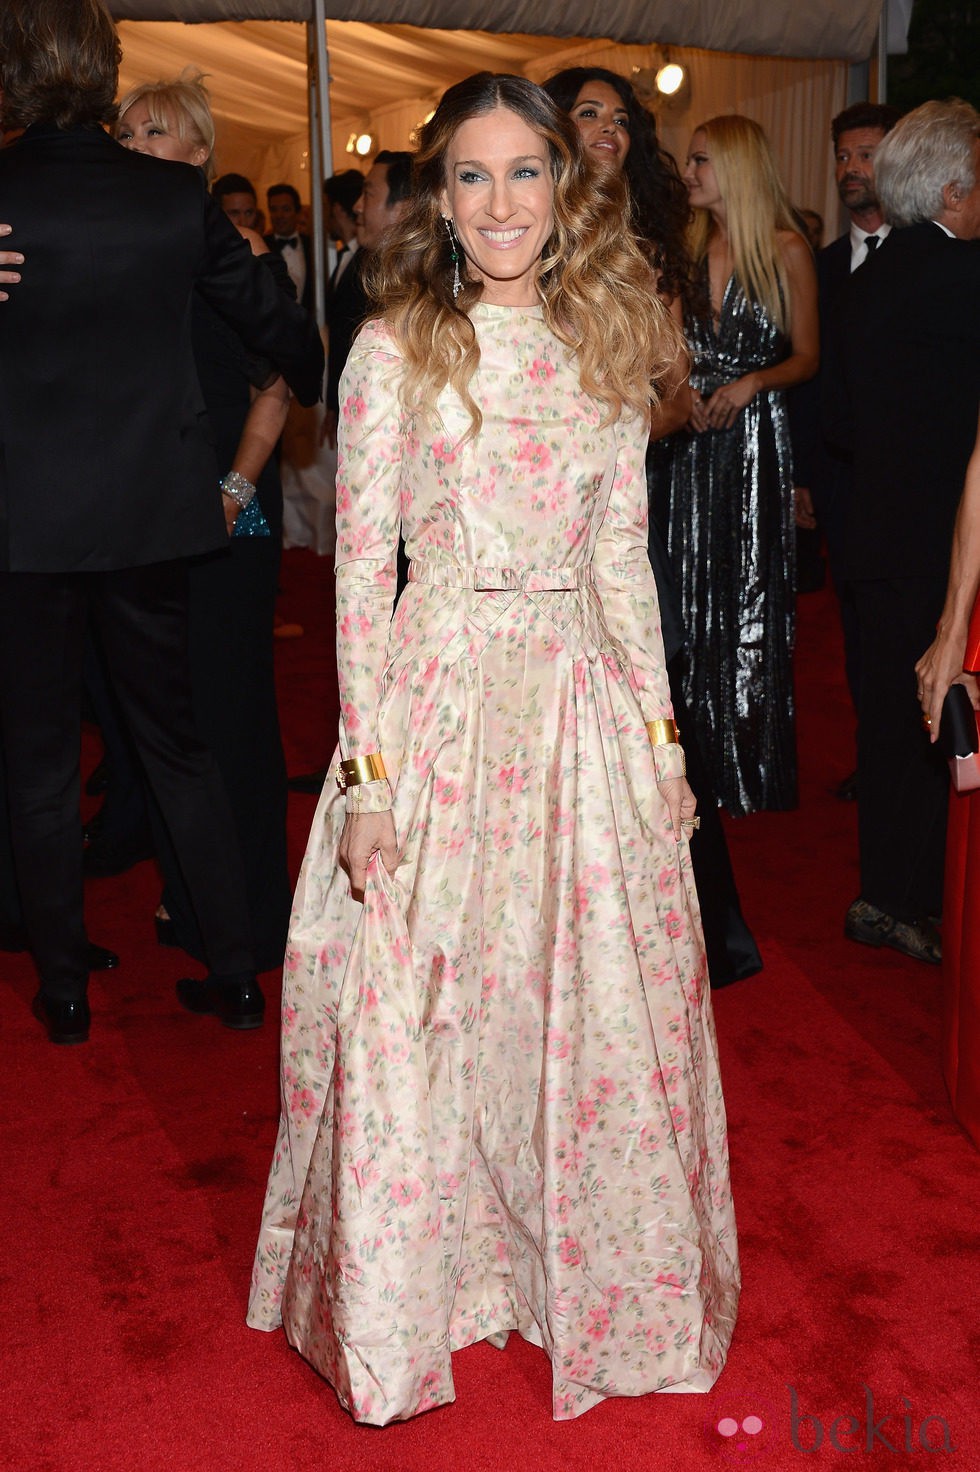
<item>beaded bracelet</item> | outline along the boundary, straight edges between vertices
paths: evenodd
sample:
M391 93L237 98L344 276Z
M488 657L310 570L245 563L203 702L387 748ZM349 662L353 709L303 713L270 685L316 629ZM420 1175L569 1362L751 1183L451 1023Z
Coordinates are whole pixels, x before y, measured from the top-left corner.
M243 510L248 506L256 494L256 486L238 471L230 471L219 483L220 491L231 499Z

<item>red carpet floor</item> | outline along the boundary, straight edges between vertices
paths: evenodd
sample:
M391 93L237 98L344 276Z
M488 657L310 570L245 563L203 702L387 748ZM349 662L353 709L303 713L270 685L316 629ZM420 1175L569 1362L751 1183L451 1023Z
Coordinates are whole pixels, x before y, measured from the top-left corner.
M180 956L156 948L151 925L156 883L152 864L89 886L90 934L123 953L121 969L92 979L93 1035L85 1048L52 1049L28 1011L35 981L27 959L2 957L2 1167L7 1243L2 1259L0 1466L24 1472L390 1472L602 1468L680 1472L719 1465L979 1468L980 1157L953 1123L938 1068L939 974L893 954L860 949L842 940L842 913L856 892L855 813L832 796L853 758L833 605L827 593L802 599L798 656L803 805L795 814L757 816L729 826L745 909L763 948L766 972L716 995L744 1273L741 1315L727 1371L711 1396L664 1396L607 1403L570 1425L549 1419L548 1366L541 1352L512 1338L503 1354L480 1344L456 1356L457 1404L384 1431L354 1427L316 1374L277 1336L258 1335L243 1325L250 1261L277 1114L275 1025L241 1036L178 1011L172 992ZM322 760L337 707L328 640L331 563L293 552L285 560L281 612L308 632L277 647L290 771L304 770ZM291 798L292 859L298 864L314 800ZM278 978L267 977L273 1014Z

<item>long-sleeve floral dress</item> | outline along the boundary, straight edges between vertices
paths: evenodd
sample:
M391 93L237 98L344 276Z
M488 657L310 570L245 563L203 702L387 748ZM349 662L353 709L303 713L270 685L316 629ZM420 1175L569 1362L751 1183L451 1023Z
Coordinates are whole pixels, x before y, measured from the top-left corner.
M480 363L470 387L484 420L468 440L469 414L452 390L441 395L436 429L399 405L400 353L383 323L368 323L355 344L342 385L338 509L337 602L342 755L382 752L390 778L340 792L329 780L320 801L295 898L282 995L281 1120L254 1267L249 1323L285 1331L357 1420L381 1424L454 1400L450 1351L516 1330L551 1356L554 1417L571 1419L607 1396L708 1389L721 1371L735 1321L739 1276L716 1045L687 840L675 843L657 778L676 774L677 747L651 747L644 722L670 715L655 588L647 556L644 428L633 415L604 426L602 408L580 388L575 360L534 309L475 307ZM392 807L401 857L392 875L373 860L362 906L336 860L345 811ZM399 527L411 561L411 579L391 619Z

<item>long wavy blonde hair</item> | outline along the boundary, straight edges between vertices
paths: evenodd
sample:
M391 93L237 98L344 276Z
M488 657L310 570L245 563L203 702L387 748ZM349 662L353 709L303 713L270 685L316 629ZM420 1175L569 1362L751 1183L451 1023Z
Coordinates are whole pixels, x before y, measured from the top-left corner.
M617 419L627 405L644 415L659 399L659 387L683 347L677 328L656 293L650 269L629 228L629 196L624 181L593 169L584 157L577 128L540 87L521 77L481 72L447 90L431 120L422 129L414 162L412 199L404 218L393 228L365 272L368 291L403 352L406 368L400 391L406 406L429 416L447 383L457 392L471 415L470 435L478 431L483 418L468 388L479 361L479 345L468 311L481 299L482 283L465 275L465 259L460 259L463 286L454 302L452 250L439 201L447 184L447 154L457 130L466 121L504 107L517 115L547 143L554 183L554 228L542 255L536 284L548 326L576 355L582 388L605 406L607 423Z
M726 223L736 278L748 299L759 304L784 332L789 330L792 303L777 231L799 229L766 134L756 121L737 114L715 117L694 129L707 135L711 163L726 212ZM709 210L695 209L690 232L691 253L696 262L704 261L714 226Z

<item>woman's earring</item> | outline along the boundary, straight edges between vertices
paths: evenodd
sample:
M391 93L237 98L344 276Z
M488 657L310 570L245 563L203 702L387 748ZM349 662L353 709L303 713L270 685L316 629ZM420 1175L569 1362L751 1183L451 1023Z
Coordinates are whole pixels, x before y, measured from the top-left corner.
M455 232L452 219L448 217L444 217L451 248L451 258L454 268L452 291L454 302L457 298L461 289L461 281L459 267L460 252L458 239Z

